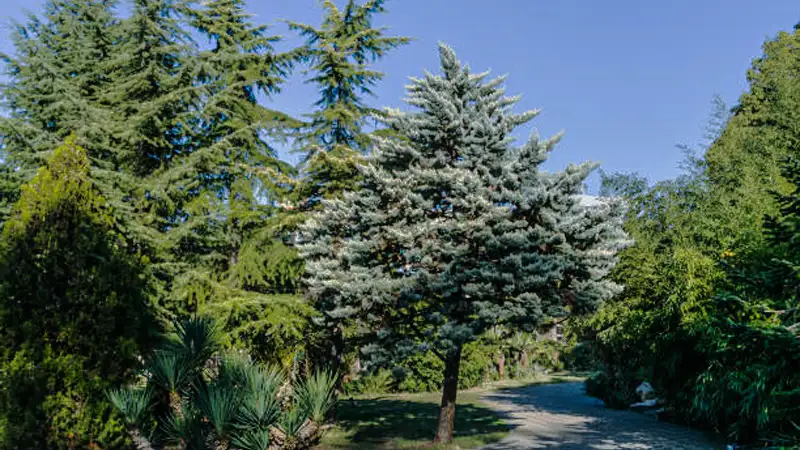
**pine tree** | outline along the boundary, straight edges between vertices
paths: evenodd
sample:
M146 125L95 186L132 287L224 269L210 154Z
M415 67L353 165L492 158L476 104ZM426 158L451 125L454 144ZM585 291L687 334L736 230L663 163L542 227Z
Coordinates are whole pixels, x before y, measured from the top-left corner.
M388 51L409 42L409 38L385 36L386 30L372 25L374 15L385 12L384 0L368 0L360 6L355 0L349 0L343 10L339 9L332 0L322 2L327 13L320 28L290 21L290 28L297 31L308 40L302 51L311 66L312 77L307 81L316 85L320 96L307 130L301 135L299 149L303 154L303 166L306 178L300 188L299 199L306 206L313 206L322 198L337 196L343 191L354 187L358 174L356 167L370 142L364 129L370 116L378 112L366 104L363 97L372 94L372 88L384 75L370 68L370 64L385 56Z
M0 250L0 334L3 346L0 356L0 421L5 429L0 441L0 448L39 448L88 447L93 441L105 448L124 448L124 436L105 399L104 390L129 379L139 353L147 350L153 325L145 258L133 251L128 240L119 232L113 211L89 178L89 162L85 150L75 144L75 137L71 136L53 152L49 162L30 182L22 187L20 197L3 229Z
M371 336L374 345L364 350L374 358L393 358L430 349L445 363L443 392L436 442L451 442L462 347L496 324L529 331L547 319L587 313L619 291L618 285L604 278L615 264L617 251L629 243L621 227L623 205L609 199L589 208L579 200L584 180L596 166L588 163L551 174L539 168L559 138L541 141L535 136L519 149L512 146L512 131L536 117L537 111L515 114L509 110L518 98L504 96L503 78L486 81L487 73L475 74L458 62L451 48L440 46L442 75L427 74L424 78L412 80L407 102L420 110L412 114L389 109L385 121L399 138L377 139L375 152L361 168L363 178L358 192L345 193L343 199L325 200L321 212L313 215L303 230L302 253L306 259L310 296L329 322L356 320Z
M86 148L91 164L90 176L105 197L113 206L121 227L137 247L147 250L154 262L160 263L169 245L163 232L180 222L180 204L184 201L187 186L165 183L163 173L192 148L189 129L193 124L192 113L202 97L202 87L196 85L198 64L191 64L193 47L176 16L183 7L172 2L135 2L131 17L121 21L112 14L117 2L106 0L79 2L55 0L47 4L43 18L31 16L26 24L18 26L14 35L16 57L5 57L11 80L3 89L9 116L0 123L7 155L4 159L5 184L12 194L43 165L51 149L73 131L79 143Z
M1 122L5 146L2 157L2 204L11 205L21 183L29 179L57 142L74 129L77 141L86 147L91 163L90 177L116 212L119 226L134 246L149 256L158 287L162 318L193 311L205 303L229 317L236 339L258 347L257 355L272 353L271 335L282 336L287 350L301 341L308 308L293 295L297 288L303 264L287 243L279 202L288 188L284 180L294 169L279 160L270 142L300 123L261 104L277 92L296 54L278 54L272 46L278 37L268 35L265 27L253 25L239 1L214 1L199 7L178 0L136 1L128 19L115 19L110 1L75 2L60 0L50 3L43 18L32 17L16 31L17 59L8 58L11 80L4 90L10 117ZM191 26L212 42L206 50L191 38Z
M267 27L251 24L239 1L222 0L207 3L203 9L192 10L192 24L210 39L213 49L199 54L204 67L199 81L206 87L207 97L198 119L197 136L197 149L186 162L188 176L199 178L199 188L204 192L188 208L197 217L195 226L202 227L195 235L209 236L199 247L217 249L227 261L227 270L238 264L240 250L251 235L267 228L266 222L280 210L276 206L285 194L284 177L292 173L292 167L279 159L267 139L281 136L287 127L297 127L298 122L279 112L267 109L259 103L259 95L268 98L277 92L293 62L293 53L277 54L272 46L280 37L266 35Z

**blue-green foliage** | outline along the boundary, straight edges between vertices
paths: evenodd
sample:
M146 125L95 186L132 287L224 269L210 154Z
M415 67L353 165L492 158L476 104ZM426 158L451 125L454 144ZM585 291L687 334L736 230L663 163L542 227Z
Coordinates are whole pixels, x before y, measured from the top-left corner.
M374 140L375 150L360 169L363 178L358 191L345 193L342 199L323 200L321 211L313 214L302 229L301 252L306 260L309 296L323 315L344 323L355 323L355 333L369 344L363 354L378 365L431 352L440 362L423 363L441 368L441 380L455 381L463 377L470 386L480 382L489 366L488 358L476 358L474 367L461 352L492 326L501 325L530 331L549 318L587 313L619 291L619 285L605 278L615 263L617 251L629 244L621 226L624 206L614 199L587 206L581 200L583 182L596 166L588 162L553 174L540 169L559 138L541 140L535 136L518 148L508 136L535 117L538 111L515 113L511 110L518 98L505 96L503 78L489 79L486 73L475 74L458 60L452 49L442 45L440 49L441 72L414 79L409 88L410 113L388 109L383 119L395 135ZM426 380L419 390L434 385Z

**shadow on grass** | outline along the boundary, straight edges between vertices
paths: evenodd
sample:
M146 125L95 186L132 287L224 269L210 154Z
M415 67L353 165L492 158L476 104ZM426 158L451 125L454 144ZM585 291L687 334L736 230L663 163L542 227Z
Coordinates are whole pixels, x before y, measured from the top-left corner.
M342 400L337 407L337 426L347 437L347 441L363 445L370 443L376 448L419 448L418 445L430 443L434 438L439 409L438 404L391 398L367 399ZM470 448L497 441L509 431L512 427L504 422L500 415L488 408L472 404L459 404L456 411L455 440L470 444Z

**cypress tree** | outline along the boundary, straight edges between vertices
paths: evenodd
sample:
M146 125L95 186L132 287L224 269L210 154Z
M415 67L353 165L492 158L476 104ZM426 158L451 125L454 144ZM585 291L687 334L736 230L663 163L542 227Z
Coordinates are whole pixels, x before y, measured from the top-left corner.
M518 98L504 96L503 78L486 81L487 73L475 74L458 62L451 48L440 46L442 75L427 74L424 78L412 80L407 102L419 110L411 114L389 109L385 121L399 138L377 139L375 151L361 168L362 178L359 191L345 193L342 199L324 200L322 211L313 215L303 230L302 254L306 257L309 293L326 319L332 322L355 320L371 335L373 345L363 350L373 358L394 358L431 349L444 363L443 391L436 442L451 442L462 348L494 325L529 330L549 319L587 313L620 290L618 285L604 278L615 264L617 251L629 243L622 228L623 205L610 199L588 208L579 200L584 180L596 166L588 163L569 167L564 172L546 173L539 168L559 138L541 141L535 136L520 148L512 147L511 131L535 118L537 111L515 114L509 110Z
M129 379L139 353L147 350L152 325L146 259L132 249L128 240L119 231L112 209L89 178L89 162L86 153L71 136L53 152L49 162L25 185L0 238L0 338L3 343L0 360L0 448L85 448L95 443L104 448L125 448L124 429L105 400L105 390Z
M384 75L371 68L370 64L385 56L388 51L409 42L409 38L386 36L386 28L375 28L372 23L374 15L385 12L385 0L368 0L360 5L354 0L349 0L343 9L339 9L332 0L322 2L327 13L320 28L290 21L289 26L306 38L306 45L300 50L311 66L312 77L308 81L318 87L319 98L315 104L316 109L310 116L310 123L300 137L298 150L303 154L302 163L305 177L299 191L300 201L307 207L315 205L319 199L339 195L343 190L352 189L358 176L356 166L369 145L369 139L364 129L370 116L378 112L366 104L363 96L372 94L372 88Z

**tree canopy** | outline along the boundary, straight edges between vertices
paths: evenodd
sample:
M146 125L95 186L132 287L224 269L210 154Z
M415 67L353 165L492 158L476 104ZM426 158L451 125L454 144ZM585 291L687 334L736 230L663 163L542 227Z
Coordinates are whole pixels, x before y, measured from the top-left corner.
M299 190L299 201L313 207L322 198L340 195L343 190L354 188L358 177L357 165L370 143L366 130L367 123L378 111L365 103L364 96L372 95L372 88L384 77L382 73L371 68L370 64L383 57L390 50L409 42L409 38L386 36L386 29L373 27L373 16L385 12L385 0L368 0L362 4L349 0L343 9L338 8L332 0L325 0L321 3L327 12L320 28L296 22L289 22L289 26L306 38L306 43L300 50L304 59L310 64L312 76L306 81L317 86L319 95L314 112L310 114L310 122L300 137L298 149L303 155L303 167L306 177Z

